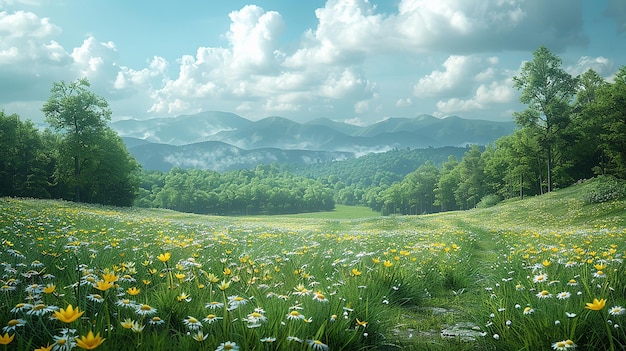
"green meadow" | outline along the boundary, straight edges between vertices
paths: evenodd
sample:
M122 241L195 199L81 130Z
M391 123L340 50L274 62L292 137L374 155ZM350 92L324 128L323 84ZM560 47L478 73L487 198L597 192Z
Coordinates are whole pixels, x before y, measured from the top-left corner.
M557 350L620 350L626 348L626 270L623 260L626 249L626 203L625 199L593 203L584 200L597 179L544 195L520 200L511 200L488 208L421 216L380 216L366 208L339 206L333 211L289 216L228 217L192 215L165 210L91 206L59 201L0 198L1 263L0 300L0 350L63 350L96 348L100 350Z

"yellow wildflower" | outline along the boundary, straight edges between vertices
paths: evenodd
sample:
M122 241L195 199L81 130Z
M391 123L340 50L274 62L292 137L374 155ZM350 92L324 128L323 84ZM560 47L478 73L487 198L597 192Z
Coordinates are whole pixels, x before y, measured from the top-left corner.
M71 304L65 309L61 308L60 311L54 311L54 314L59 321L66 323L70 323L76 320L83 315L84 311L79 311L79 308L74 309L72 305Z
M10 335L7 333L3 334L5 335L0 335L0 344L3 345L7 345L12 342L15 336L15 334Z
M53 284L49 283L43 288L43 292L47 294L50 294L54 292L56 288L57 287Z
M113 287L113 282L109 282L102 280L98 281L94 284L94 286L95 288L101 291L105 291Z
M43 346L34 350L35 351L51 351L54 345L55 344L51 345L48 342L47 346Z
M76 346L86 350L91 350L96 348L101 345L104 341L105 339L101 337L99 332L94 336L93 332L89 330L89 333L85 336L81 336L80 338L76 338Z
M224 291L229 288L230 284L230 281L228 281L222 280L218 286L219 289L223 291Z
M595 297L592 303L586 303L586 304L585 308L588 309L598 311L604 308L606 303L606 299L601 299L599 300L596 298Z
M171 257L171 253L167 252L162 254L161 254L156 257L162 262L165 263L169 261Z
M119 277L119 276L114 273L110 272L108 272L102 275L104 281L113 283L114 282L118 281Z

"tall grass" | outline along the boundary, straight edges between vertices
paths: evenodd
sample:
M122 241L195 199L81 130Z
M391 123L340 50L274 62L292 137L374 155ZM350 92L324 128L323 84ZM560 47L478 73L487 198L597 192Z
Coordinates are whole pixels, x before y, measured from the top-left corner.
M7 324L7 333L15 337L10 346L24 350L51 344L56 350L73 344L76 337L98 332L105 339L99 349L160 349L164 347L186 349L218 349L232 345L247 350L333 349L337 350L374 349L395 343L387 335L395 310L419 304L429 280L441 287L447 279L441 270L456 262L467 236L461 231L453 234L433 231L389 232L377 229L375 222L363 221L360 229L343 231L353 222L336 225L317 220L287 219L227 219L209 217L186 220L145 216L155 212L134 210L127 213L119 209L78 205L62 202L3 199L1 221L3 235L1 260L4 268L1 320ZM50 316L71 305L83 313L76 321L65 323ZM25 321L14 328L12 320Z

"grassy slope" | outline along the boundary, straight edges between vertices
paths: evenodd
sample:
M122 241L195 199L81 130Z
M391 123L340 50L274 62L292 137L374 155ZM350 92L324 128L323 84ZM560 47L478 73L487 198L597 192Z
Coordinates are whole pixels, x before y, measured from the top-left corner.
M580 229L597 227L601 226L618 227L626 227L626 199L612 202L596 204L585 204L582 197L595 180L593 180L585 184L579 184L544 195L527 198L523 200L510 200L492 208L471 210L463 213L449 214L449 216L457 216L467 222L486 229L496 230L515 229L550 230L557 229L561 230L567 227L575 227ZM513 222L515 227L510 227Z
M585 204L582 198L596 180L587 183L579 184L543 195L522 199L509 200L490 208L436 214L423 217L423 220L454 223L459 227L469 230L477 234L471 255L467 259L467 266L473 267L470 272L476 279L473 284L468 285L466 293L460 296L442 295L426 301L430 306L443 307L450 311L459 310L462 316L455 314L433 316L427 323L446 325L457 323L462 319L470 320L482 303L479 290L483 290L485 281L498 281L498 277L491 276L493 264L502 259L502 254L507 252L508 248L504 246L498 236L501 231L511 231L517 233L528 231L543 233L552 232L597 231L603 228L612 228L622 232L626 231L626 199L598 204ZM419 316L415 315L415 329L423 328ZM432 347L432 343L427 343L428 349L445 349L451 346ZM467 348L456 345L456 349ZM472 349L469 344L467 349ZM421 345L417 349L425 346Z

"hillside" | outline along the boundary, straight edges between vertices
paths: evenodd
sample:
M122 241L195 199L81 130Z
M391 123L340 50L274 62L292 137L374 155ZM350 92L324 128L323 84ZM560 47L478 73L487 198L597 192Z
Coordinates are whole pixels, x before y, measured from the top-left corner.
M464 154L469 149L462 147L442 147L438 148L412 149L391 150L386 152L368 154L357 158L350 158L340 162L328 162L316 164L291 163L282 165L281 169L303 176L315 179L319 178L324 179L332 178L342 182L347 185L358 184L363 187L371 185L389 185L396 181L400 181L407 175L428 161L439 167L450 156L454 156L457 160L461 160Z
M463 217L464 221L493 230L501 230L512 229L523 230L526 226L543 230L560 230L578 228L596 228L626 227L626 197L618 201L611 201L599 203L588 203L586 199L590 193L602 188L603 179L595 178L571 186L542 195L522 199L511 199L490 208L471 210L457 214L441 214L445 215L459 215ZM626 193L626 185L622 184L622 194Z

